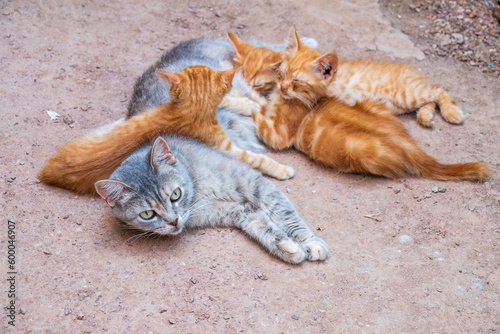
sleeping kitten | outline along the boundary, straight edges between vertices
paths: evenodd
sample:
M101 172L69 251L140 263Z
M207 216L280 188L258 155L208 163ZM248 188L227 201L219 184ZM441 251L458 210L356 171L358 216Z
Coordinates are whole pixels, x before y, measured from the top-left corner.
M390 178L396 178L409 175L442 180L464 179L484 181L488 172L488 166L482 163L441 164L421 150L407 132L402 124L385 105L372 102L360 102L350 106L334 97L328 97L328 90L335 76L338 60L334 50L323 55L303 45L293 29L289 44L281 61L276 64L277 78L277 85L270 97L270 103L259 112L253 114L259 136L267 144L276 149L283 149L293 146L316 161L344 172L373 174Z
M137 115L121 123L117 123L106 132L67 143L49 158L39 176L42 182L82 193L95 192L94 183L109 176L127 156L131 154L139 147L160 135L167 134L177 134L197 139L209 145L229 152L239 159L267 175L280 179L288 179L294 175L294 169L279 164L267 156L243 150L233 144L216 119L216 112L223 98L232 88L232 80L237 68L220 72L204 66L191 66L178 73L157 72L170 83L169 91L171 102L152 108L148 112Z
M125 160L109 179L96 182L95 186L97 191L113 209L114 215L121 220L142 231L163 235L177 235L187 228L199 228L211 226L237 227L257 241L272 254L286 262L297 264L305 260L312 261L325 260L329 252L326 243L315 235L307 225L299 216L287 198L268 180L259 173L223 153L189 139L180 137L160 137L154 143L138 150Z
M441 114L446 121L457 125L464 121L463 113L446 91L440 85L431 85L420 71L406 64L401 63L363 59L351 60L339 59L335 78L328 86L327 95L338 99L351 106L363 102L369 101L384 104L396 115L416 111L417 119L420 124L427 127L432 127L435 109L438 104ZM236 50L235 66L243 65L242 75L250 86L257 90L269 93L275 85L273 71L273 67L284 55L262 47L256 47L244 42L233 34L227 33ZM294 39L295 27L293 27L290 40Z

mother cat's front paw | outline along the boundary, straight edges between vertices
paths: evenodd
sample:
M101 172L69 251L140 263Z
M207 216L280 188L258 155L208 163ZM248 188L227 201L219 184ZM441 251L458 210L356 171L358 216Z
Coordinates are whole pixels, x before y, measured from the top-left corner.
M300 246L290 239L285 239L278 243L277 248L277 256L283 260L290 263L294 264L298 264L304 261L307 256Z
M307 254L307 261L322 261L327 258L329 254L329 250L327 245L325 241L315 236L313 239L307 241L302 244Z

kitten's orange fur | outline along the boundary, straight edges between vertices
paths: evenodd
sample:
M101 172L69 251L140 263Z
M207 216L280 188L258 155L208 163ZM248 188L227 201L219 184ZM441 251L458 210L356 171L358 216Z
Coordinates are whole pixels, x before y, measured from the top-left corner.
M340 58L335 80L330 83L327 94L335 97L351 106L357 103L368 101L385 104L396 115L416 110L417 120L426 127L432 127L435 109L438 104L443 118L450 123L459 124L464 121L463 113L453 100L440 85L431 85L420 71L406 64L401 63L363 59L348 60ZM246 81L255 89L260 92L270 93L275 84L272 68L281 58L284 54L261 47L255 47L243 41L233 34L228 32L228 36L235 47L235 64L243 66L242 74Z
M253 115L259 135L267 144L276 149L283 149L293 146L320 163L346 172L370 174L393 178L409 175L442 180L465 179L483 181L489 169L484 163L442 164L423 152L409 135L401 123L386 106L372 102L361 102L350 106L333 97L328 97L327 92L335 76L338 61L334 50L324 55L303 45L293 29L288 47L281 62L276 65L278 75L277 86L271 95L269 105Z
M95 193L94 182L108 178L124 159L144 144L160 135L177 134L195 138L209 145L228 151L244 162L268 175L281 179L292 177L294 172L290 167L281 165L266 156L243 150L233 145L215 118L216 111L224 96L232 87L231 82L237 68L222 72L217 72L203 66L191 66L177 74L157 72L171 82L170 94L172 102L153 108L116 125L103 134L76 140L65 145L49 158L39 176L42 182L82 193Z

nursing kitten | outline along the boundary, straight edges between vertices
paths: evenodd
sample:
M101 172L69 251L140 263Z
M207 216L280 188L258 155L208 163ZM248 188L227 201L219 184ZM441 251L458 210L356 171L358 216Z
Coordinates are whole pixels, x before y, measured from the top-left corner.
M417 119L423 126L432 127L435 109L438 104L441 114L446 121L457 125L464 121L463 113L446 91L439 85L431 85L420 71L406 64L365 59L349 60L339 59L335 80L328 85L327 96L333 96L347 104L353 106L357 103L369 101L384 104L397 115L416 110ZM283 55L261 47L256 47L244 42L233 34L227 33L236 50L235 65L243 65L242 75L254 89L270 92L274 86L273 65L278 62ZM295 26L291 32L289 40L295 44Z
M129 118L159 105L170 102L169 92L170 82L161 79L155 72L157 71L172 73L177 73L190 66L199 65L207 66L214 70L221 71L228 70L233 67L234 49L230 41L210 38L200 38L182 42L163 54L160 60L147 69L135 83L133 94L130 101L126 117ZM237 72L233 80L233 88L229 94L225 96L217 111L216 117L226 133L237 147L258 153L262 153L265 149L255 134L253 120L240 114L250 116L253 105L248 99L241 97L251 97L258 100L258 95ZM267 50L283 51L287 44L271 44L251 39L248 44L258 47L263 47ZM312 48L317 48L317 42L313 39L305 37L302 41Z
M325 260L329 252L326 243L315 235L298 214L290 202L273 184L259 173L221 152L186 138L171 136L157 139L154 144L143 147L127 158L109 179L96 182L95 186L98 192L112 208L116 217L132 226L149 234L176 235L189 228L216 227L237 227L261 244L268 252L286 262L297 264L305 260L312 261Z
M386 106L372 102L359 102L351 106L346 104L335 97L328 97L328 90L335 76L338 60L334 50L323 55L303 45L293 29L290 42L281 61L276 64L277 86L271 95L269 105L253 115L260 138L267 144L276 149L283 149L293 146L316 161L344 172L373 174L390 178L396 178L409 175L442 180L464 179L484 181L489 168L483 163L441 164L421 150L407 132L402 124Z
M220 72L204 66L191 66L176 74L161 72L157 73L171 82L169 91L171 102L152 108L148 112L137 115L121 123L116 124L109 132L76 140L65 145L49 158L39 176L42 182L82 193L91 193L95 191L93 186L96 181L109 177L125 158L141 146L160 135L169 134L177 134L197 139L209 145L229 152L239 159L267 175L280 179L287 179L293 176L294 172L292 168L281 165L266 156L243 150L233 144L216 119L216 112L223 98L232 89L232 80L237 68Z

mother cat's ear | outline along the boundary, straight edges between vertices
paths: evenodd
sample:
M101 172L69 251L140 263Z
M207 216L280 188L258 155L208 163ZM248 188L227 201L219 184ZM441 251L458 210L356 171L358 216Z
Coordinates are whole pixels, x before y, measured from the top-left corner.
M295 24L291 29L288 40L288 44L283 52L288 53L292 53L297 51L304 47L304 45L300 40L296 32L296 31Z
M122 197L125 190L131 188L127 185L119 181L113 180L103 180L95 182L95 187L98 194L112 207L114 207L117 201Z
M162 137L158 137L155 141L152 147L150 157L150 164L153 169L158 170L162 166L166 164L172 165L176 162L175 158L173 154L169 148L166 142Z
M313 67L315 72L319 75L322 80L328 80L334 77L337 71L338 65L338 59L336 51L331 51L316 59L313 63Z
M165 79L170 82L171 86L170 85L170 90L173 91L178 88L182 80L182 78L177 74L173 73L169 73L157 70L156 69L156 74L161 78Z

